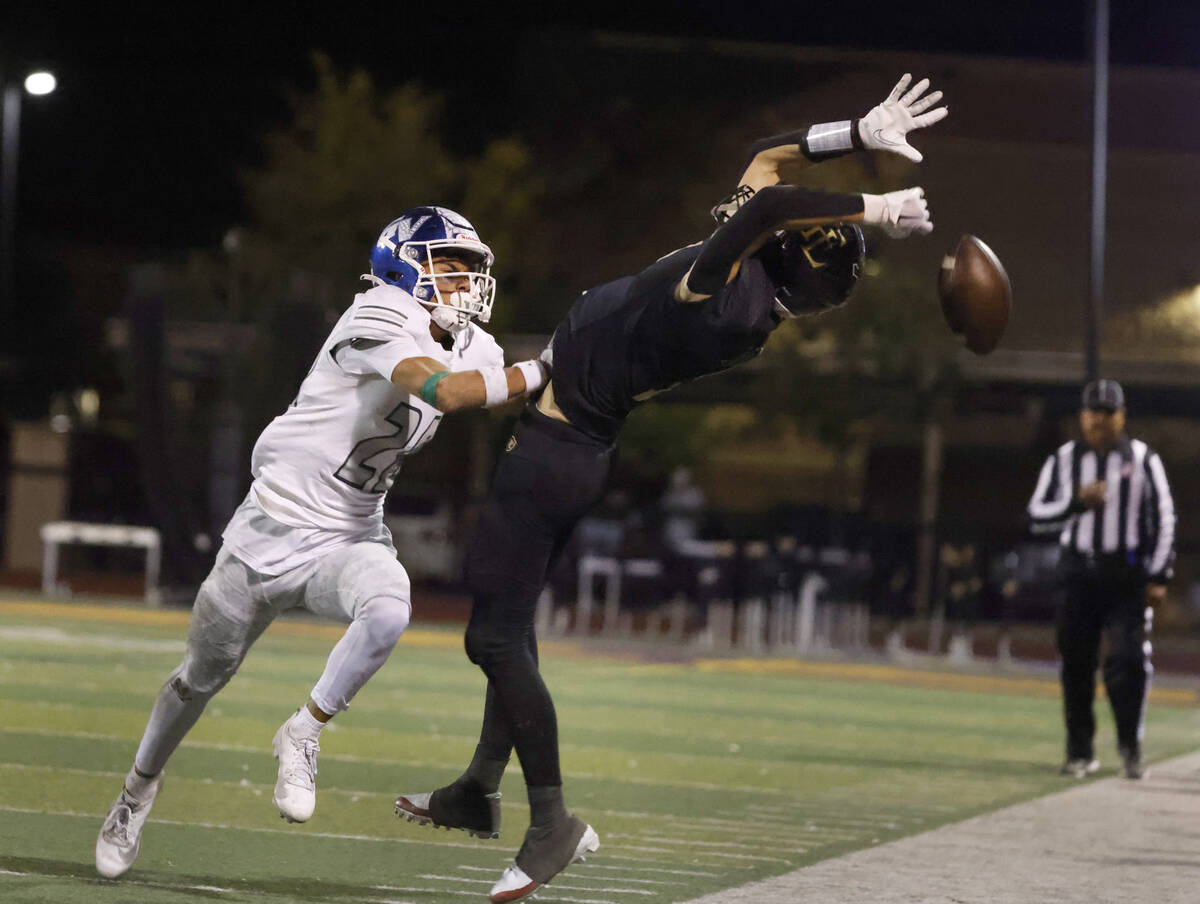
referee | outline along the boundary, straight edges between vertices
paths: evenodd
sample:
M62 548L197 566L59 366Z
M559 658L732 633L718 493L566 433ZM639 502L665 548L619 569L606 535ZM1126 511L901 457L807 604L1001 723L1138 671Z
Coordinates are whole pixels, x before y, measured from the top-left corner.
M1060 655L1067 743L1062 773L1082 778L1100 768L1093 749L1095 722L1093 708L1101 635L1107 633L1107 654L1103 663L1104 683L1112 708L1125 777L1138 780L1143 774L1140 744L1143 736L1145 703L1151 674L1149 633L1154 605L1163 601L1174 558L1175 510L1164 467L1158 454L1143 442L1126 436L1124 390L1114 379L1090 382L1083 391L1080 421L1083 441L1069 440L1045 461L1028 508L1034 534L1057 533L1062 550L1063 599L1056 621L1056 640Z

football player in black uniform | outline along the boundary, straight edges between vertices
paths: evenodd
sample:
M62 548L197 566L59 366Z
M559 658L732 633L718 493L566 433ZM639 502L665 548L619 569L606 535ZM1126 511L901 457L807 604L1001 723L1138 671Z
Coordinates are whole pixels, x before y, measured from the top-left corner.
M846 301L859 275L865 250L860 224L879 227L896 238L933 229L920 187L879 195L833 194L786 185L792 169L861 148L888 150L918 161L921 155L906 142L907 131L935 123L947 113L925 79L910 88L907 74L885 101L860 120L818 124L756 143L736 192L713 210L719 225L706 241L671 252L640 272L583 292L560 322L546 351L553 377L537 403L527 406L500 462L467 559L467 579L474 603L465 641L468 656L489 677L483 725L475 756L464 774L447 788L397 798L397 815L424 823L459 828L485 838L499 834L499 782L514 745L526 780L532 820L520 851L490 892L493 904L522 899L599 844L593 829L565 809L559 765L556 717L552 699L539 673L533 625L536 603L547 573L577 521L602 498L622 422L638 403L679 383L723 370L758 354L772 332L786 319L835 307Z

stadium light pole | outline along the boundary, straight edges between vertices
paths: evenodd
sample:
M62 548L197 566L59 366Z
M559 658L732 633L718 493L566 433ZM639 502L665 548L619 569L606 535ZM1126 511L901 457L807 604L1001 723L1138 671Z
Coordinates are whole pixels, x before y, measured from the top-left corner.
M40 70L29 73L20 85L16 80L9 81L0 73L0 155L0 306L5 315L13 309L13 298L15 251L15 229L18 159L22 90L36 96L46 95L54 91L57 83L51 72Z
M1086 345L1085 352L1086 380L1090 382L1099 378L1101 333L1103 310L1105 270L1106 186L1108 130L1109 32L1109 0L1092 0L1091 19L1093 70L1093 127L1091 187L1090 258L1089 281L1085 312Z

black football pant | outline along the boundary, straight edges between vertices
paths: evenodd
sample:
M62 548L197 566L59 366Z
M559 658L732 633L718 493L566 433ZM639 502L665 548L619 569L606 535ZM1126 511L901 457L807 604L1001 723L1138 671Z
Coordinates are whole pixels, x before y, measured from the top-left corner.
M534 628L535 609L544 582L577 521L602 498L614 456L614 447L597 443L568 424L543 416L530 405L523 413L514 434L500 460L467 557L466 578L474 602L464 644L469 658L487 674L488 687L480 746L493 759L506 759L514 745L528 786L561 785L556 716L551 696L539 673Z
M1103 663L1104 683L1115 721L1118 747L1137 752L1139 748L1150 675L1149 617L1146 610L1144 577L1130 569L1098 570L1073 573L1065 581L1063 601L1057 618L1056 638L1061 660L1061 679L1067 735L1067 757L1092 759L1095 722L1093 707L1102 636L1106 641L1107 650Z

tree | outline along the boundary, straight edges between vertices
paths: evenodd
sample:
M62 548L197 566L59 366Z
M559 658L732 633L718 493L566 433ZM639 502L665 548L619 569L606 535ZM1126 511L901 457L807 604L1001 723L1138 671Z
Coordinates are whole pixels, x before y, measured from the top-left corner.
M449 152L442 137L446 129L461 128L461 122L445 112L442 98L410 84L382 93L364 70L340 75L323 54L312 58L318 79L314 93L294 99L294 121L267 136L265 165L246 174L247 197L253 220L244 237L245 273L258 280L253 305L269 304L280 295L340 310L347 302L354 277L364 269L367 252L384 225L404 210L426 203L457 208L468 216L502 261L515 245L515 238L539 191L526 148L513 136L489 140L474 157L460 158Z

